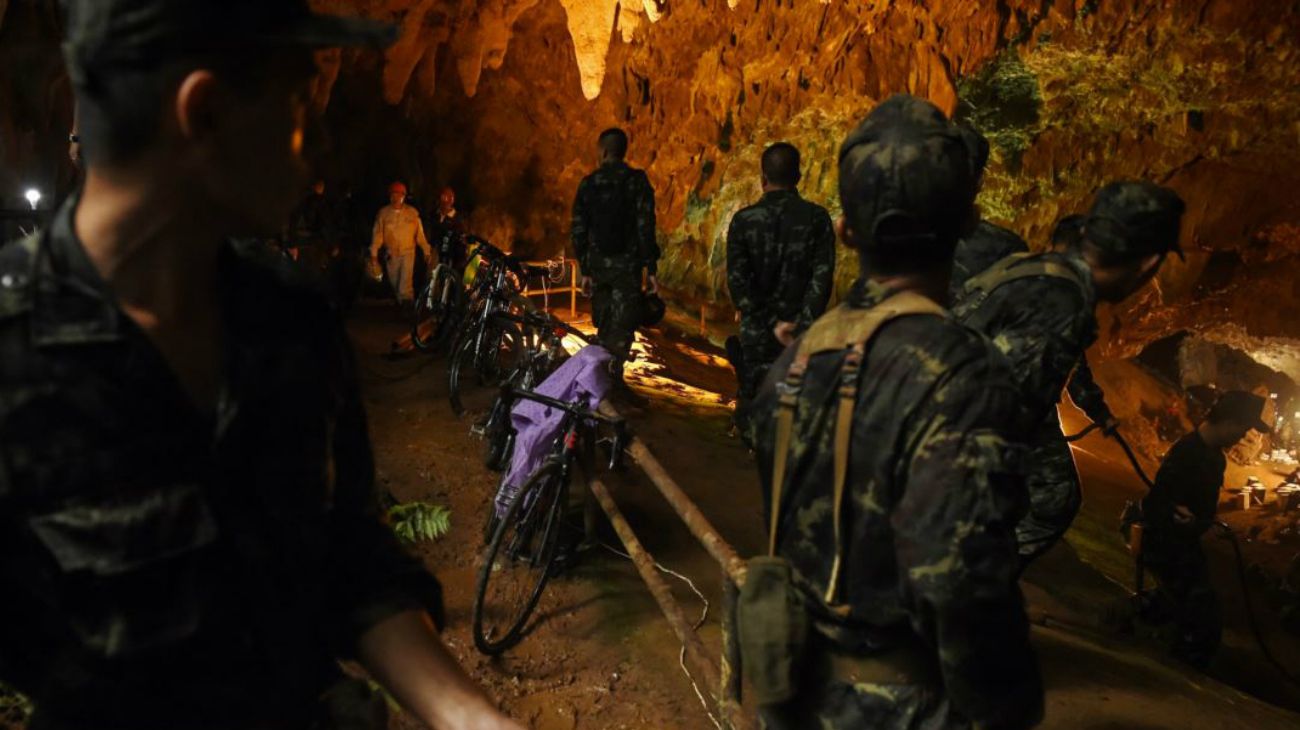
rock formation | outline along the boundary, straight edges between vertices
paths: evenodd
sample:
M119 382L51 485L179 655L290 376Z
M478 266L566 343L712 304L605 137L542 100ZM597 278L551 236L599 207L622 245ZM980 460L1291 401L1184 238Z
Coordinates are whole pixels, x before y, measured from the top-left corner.
M315 93L335 147L322 157L327 174L376 189L392 177L406 177L420 198L440 184L455 184L476 229L520 251L546 256L565 250L570 197L580 177L595 164L594 140L600 129L617 124L630 131L632 163L647 168L658 195L664 279L676 301L727 320L723 236L731 214L758 195L757 157L765 145L784 138L802 147L807 165L802 192L836 211L834 153L843 134L873 103L897 91L922 95L984 130L994 144L993 162L980 201L986 217L1014 228L1040 246L1057 217L1084 208L1092 190L1111 178L1144 178L1173 186L1187 199L1186 261L1170 260L1154 286L1133 301L1104 314L1100 358L1133 357L1149 344L1179 331L1252 354L1261 363L1296 374L1300 358L1300 319L1289 315L1300 302L1300 205L1292 192L1300 185L1300 10L1295 3L1224 0L859 0L314 0L321 9L386 19L401 26L401 40L384 54L354 51L324 55L326 71ZM17 160L15 136L44 128L3 112L8 130L2 143L5 165ZM842 250L839 285L857 275L854 256ZM13 99L14 71L0 69L0 98ZM19 3L6 13L32 24L32 3Z

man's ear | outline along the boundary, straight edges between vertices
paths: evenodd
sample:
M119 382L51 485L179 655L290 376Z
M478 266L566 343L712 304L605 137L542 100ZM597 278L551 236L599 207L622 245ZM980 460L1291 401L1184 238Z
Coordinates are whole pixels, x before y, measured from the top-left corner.
M209 71L201 69L190 72L181 82L175 96L174 111L177 128L182 136L192 141L208 135L215 126L217 93L217 78Z
M847 224L846 218L842 215L835 220L834 226L837 236L841 244L851 249L858 250L855 231Z

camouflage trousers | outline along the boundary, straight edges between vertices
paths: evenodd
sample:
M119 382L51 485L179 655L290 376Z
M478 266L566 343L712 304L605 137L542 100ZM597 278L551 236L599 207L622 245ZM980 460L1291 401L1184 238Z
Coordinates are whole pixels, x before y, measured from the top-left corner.
M857 730L861 728L876 730L968 730L973 725L953 711L947 697L941 688L916 684L846 683L824 678L815 685L807 685L795 699L781 705L760 709L761 725L766 730L805 730L809 728L820 728L824 730Z
M643 313L641 276L639 271L627 272L611 272L593 276L592 310L594 323L598 331L598 340L614 357L619 368L628 359L636 330Z
M1062 434L1058 416L1054 408L1048 420L1041 425L1029 443L1024 465L1026 486L1029 499L1029 511L1015 528L1022 569L1058 542L1069 528L1081 507L1081 487L1070 447Z

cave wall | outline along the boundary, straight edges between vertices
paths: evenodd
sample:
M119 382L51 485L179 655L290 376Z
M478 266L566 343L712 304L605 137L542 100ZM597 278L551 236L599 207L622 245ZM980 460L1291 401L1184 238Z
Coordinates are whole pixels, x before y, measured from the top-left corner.
M1300 278L1293 273L1300 251L1300 206L1292 192L1300 182L1300 56L1300 13L1295 2L1222 0L1008 0L993 2L765 0L688 2L581 0L336 0L320 4L402 21L404 39L383 58L382 82L370 82L369 92L401 109L402 134L417 137L424 154L400 161L401 174L457 186L478 230L528 253L551 254L567 246L568 207L578 180L597 163L593 139L602 128L618 124L630 131L632 163L646 168L657 192L664 279L678 299L727 317L723 236L732 213L758 195L758 153L769 143L787 138L805 151L804 194L836 212L834 152L845 132L878 100L894 92L918 93L985 130L995 147L981 206L985 216L1019 231L1040 246L1057 218L1085 207L1092 190L1111 178L1144 178L1172 186L1187 199L1186 262L1171 259L1152 288L1103 317L1102 357L1134 357L1144 344L1180 329L1293 366L1300 365L1300 323L1288 313L1300 300ZM841 251L840 288L856 277L856 261ZM1226 257L1237 264L1227 277L1209 263Z
M1173 186L1187 199L1186 262L1170 260L1153 287L1102 317L1101 358L1133 357L1148 343L1179 330L1243 351L1275 370L1300 373L1300 320L1290 315L1300 301L1300 204L1293 192L1300 186L1300 4L1292 0L513 0L312 0L319 9L398 22L402 37L391 50L326 52L314 99L323 116L317 158L325 175L379 205L388 179L406 178L419 202L431 201L438 185L454 184L476 230L523 253L547 256L567 247L569 204L578 180L596 164L595 136L615 123L630 130L632 162L647 169L658 196L663 278L677 301L729 320L722 240L732 213L758 196L758 155L766 144L786 138L802 148L806 163L803 193L836 212L834 153L845 132L877 101L900 90L924 96L987 132L995 151L980 203L986 217L1012 227L1040 246L1057 217L1083 208L1092 190L1111 178L1141 177ZM55 0L0 0L0 196L11 196L24 179L66 187L72 176L62 156L70 109L58 57ZM839 287L856 276L856 260L841 250Z

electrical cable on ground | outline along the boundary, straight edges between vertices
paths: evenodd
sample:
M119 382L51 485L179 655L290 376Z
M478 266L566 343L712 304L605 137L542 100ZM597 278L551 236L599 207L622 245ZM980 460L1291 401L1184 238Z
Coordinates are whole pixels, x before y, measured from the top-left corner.
M690 578L678 572L672 570L655 561L654 566L661 572L674 577L684 582L703 604L702 614L692 628L697 631L706 621L709 611L710 605L708 601ZM679 654L679 663L684 674L686 675L712 724L719 730L721 730L721 725L710 710L707 701L685 665L685 646L683 646ZM602 547L614 554L631 561L632 557L626 553L611 546L603 541L599 542Z
M1233 548L1238 575L1247 613L1248 621L1254 637L1261 651L1265 657L1278 671L1284 679L1300 687L1300 680L1287 669L1273 654L1266 643L1257 621L1246 577L1244 561L1236 533L1224 522L1217 523L1224 531Z

